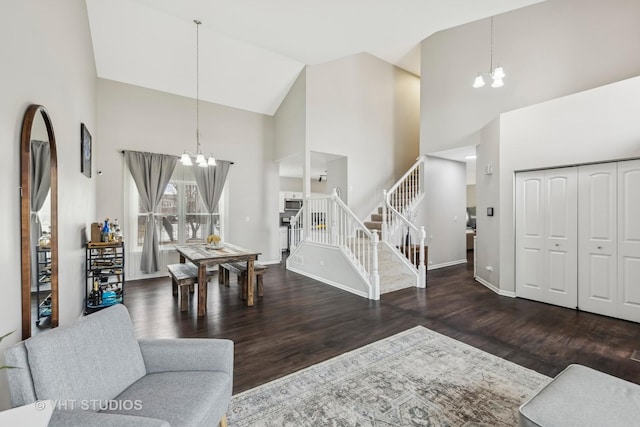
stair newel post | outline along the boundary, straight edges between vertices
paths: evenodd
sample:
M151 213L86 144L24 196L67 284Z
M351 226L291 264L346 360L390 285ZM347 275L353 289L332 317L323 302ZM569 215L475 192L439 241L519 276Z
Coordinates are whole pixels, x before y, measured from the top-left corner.
M375 300L380 300L380 280L378 270L378 245L379 239L378 235L377 230L373 230L371 234L370 241L372 247L371 254L372 252L371 267L371 282L370 299Z
M381 240L386 241L384 240L388 238L387 230L388 232L387 223L387 191L386 188L383 192L382 214L381 238Z
M419 283L418 287L422 288L426 288L426 272L425 257L425 253L424 246L426 238L426 232L424 226L420 226L420 243L419 248L420 256L418 269L419 277Z
M310 195L307 195L303 204L302 209L303 213L302 218L303 226L301 230L302 234L300 242L310 240L311 234L311 210L310 201L311 203Z
M331 245L338 245L338 201L337 203L338 196L336 188L333 187L330 200L331 206L327 210L331 216L331 218L328 218L328 221L331 225L331 229L330 233L331 239Z

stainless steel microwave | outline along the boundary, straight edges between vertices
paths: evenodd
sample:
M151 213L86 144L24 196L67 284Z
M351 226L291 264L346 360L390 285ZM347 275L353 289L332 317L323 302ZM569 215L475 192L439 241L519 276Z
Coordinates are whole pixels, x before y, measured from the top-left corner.
M285 210L297 211L301 209L302 208L303 200L299 199L285 199L285 207L284 205Z

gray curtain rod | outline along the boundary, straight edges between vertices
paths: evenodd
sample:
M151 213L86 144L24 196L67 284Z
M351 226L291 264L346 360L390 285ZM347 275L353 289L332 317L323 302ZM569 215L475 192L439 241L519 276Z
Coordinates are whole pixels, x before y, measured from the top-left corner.
M165 154L161 153L143 152L132 150L120 150L121 154L123 154L128 151L131 152L135 152L147 154L160 154L180 158L180 156ZM232 166L234 163L233 161L229 161L229 162ZM222 159L217 159L215 160L225 161L227 161Z

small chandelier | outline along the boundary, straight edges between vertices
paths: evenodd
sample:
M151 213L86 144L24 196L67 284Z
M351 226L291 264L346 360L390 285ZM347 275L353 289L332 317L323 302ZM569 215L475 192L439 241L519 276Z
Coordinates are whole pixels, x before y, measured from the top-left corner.
M490 59L490 65L489 72L485 73L479 72L476 77L473 84L473 88L479 88L485 86L484 76L487 76L493 80L491 87L496 88L502 87L504 84L503 80L506 75L503 69L499 64L494 70L493 65L493 17L491 17L491 36Z
M196 164L201 167L214 166L216 165L216 159L211 155L205 156L201 151L199 123L199 26L201 25L201 21L197 20L192 21L196 24L196 140L197 146L195 155L185 150L181 156L180 161L185 166L193 166L192 157L195 157Z

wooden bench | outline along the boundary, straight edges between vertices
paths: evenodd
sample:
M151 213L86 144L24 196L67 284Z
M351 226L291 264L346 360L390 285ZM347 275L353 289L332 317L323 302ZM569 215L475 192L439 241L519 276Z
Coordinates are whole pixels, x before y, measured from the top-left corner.
M198 267L191 263L179 263L177 264L171 264L167 266L170 275L172 279L172 288L174 297L178 295L178 288L180 291L180 311L188 311L188 293L194 291L194 286L197 282L198 274ZM207 271L206 277L209 281L213 274L213 271Z
M238 282L241 286L241 295L242 299L247 299L248 295L247 264L242 262L236 262L234 263L227 263L219 265L219 281L228 287L229 285L229 272L236 273ZM258 291L258 296L263 297L263 275L267 268L267 267L254 261L254 270Z

